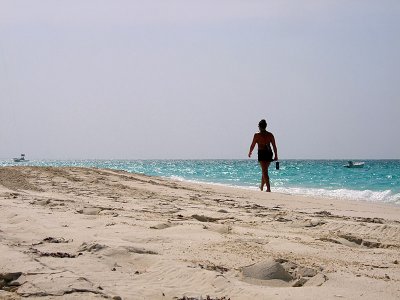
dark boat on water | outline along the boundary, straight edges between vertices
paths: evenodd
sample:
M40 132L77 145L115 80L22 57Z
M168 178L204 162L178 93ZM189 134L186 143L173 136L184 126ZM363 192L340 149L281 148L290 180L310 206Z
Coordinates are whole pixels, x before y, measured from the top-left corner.
M349 168L363 168L365 163L363 162L358 162L348 161L348 164L346 165L344 165L344 167Z
M17 158L13 158L13 161L16 162L25 162L30 161L25 159L25 154L21 154L21 157Z

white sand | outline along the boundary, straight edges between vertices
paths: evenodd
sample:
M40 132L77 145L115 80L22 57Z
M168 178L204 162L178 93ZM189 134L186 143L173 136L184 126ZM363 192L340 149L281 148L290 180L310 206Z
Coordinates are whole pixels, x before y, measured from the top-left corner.
M178 182L118 171L81 168L2 167L0 171L0 299L7 299L113 299L166 299L199 298L225 299L400 299L400 207L373 203L310 198L232 188Z

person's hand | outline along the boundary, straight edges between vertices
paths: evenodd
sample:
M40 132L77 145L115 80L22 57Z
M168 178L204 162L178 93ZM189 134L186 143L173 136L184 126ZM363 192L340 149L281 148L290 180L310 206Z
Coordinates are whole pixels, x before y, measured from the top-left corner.
M251 157L252 153L253 152L249 152L248 155L249 159Z

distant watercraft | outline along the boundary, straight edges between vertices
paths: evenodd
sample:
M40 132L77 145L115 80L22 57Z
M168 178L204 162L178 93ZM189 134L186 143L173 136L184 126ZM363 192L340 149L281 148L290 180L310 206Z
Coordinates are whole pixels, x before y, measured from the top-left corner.
M348 164L346 165L344 165L344 167L349 168L363 168L365 163L363 162L358 162L348 161Z
M19 158L13 158L13 161L16 162L25 162L29 161L25 159L25 154L21 154L21 157Z

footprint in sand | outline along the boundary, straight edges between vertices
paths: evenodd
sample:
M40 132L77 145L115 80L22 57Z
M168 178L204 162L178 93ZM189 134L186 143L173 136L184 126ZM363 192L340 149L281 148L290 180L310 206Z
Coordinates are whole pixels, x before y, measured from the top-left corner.
M80 210L77 210L78 213L86 215L98 215L100 213L102 209L93 207L88 207L90 208L84 208Z
M12 292L16 291L21 284L18 282L15 281L22 275L22 272L12 272L10 273L0 273L0 290L2 290Z
M158 229L160 230L172 227L173 225L170 223L162 223L152 226L150 226L150 229Z
M327 280L326 276L315 269L298 265L292 262L282 259L268 259L242 268L242 280L248 283L258 285L280 287L290 287L313 286L320 286Z

